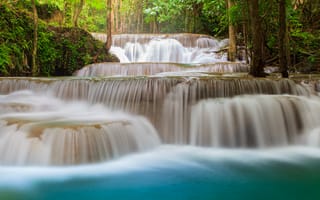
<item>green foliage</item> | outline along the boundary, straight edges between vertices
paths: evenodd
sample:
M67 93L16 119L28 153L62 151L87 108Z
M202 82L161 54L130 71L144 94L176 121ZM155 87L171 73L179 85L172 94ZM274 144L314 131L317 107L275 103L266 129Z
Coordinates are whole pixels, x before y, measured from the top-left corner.
M105 1L99 0L91 0L89 1L85 1L85 3L79 17L79 27L91 32L104 32L106 25L106 8ZM80 0L71 0L67 1L67 5L65 0L39 0L40 4L48 5L50 9L49 8L50 13L56 13L56 10L58 7L61 13L65 13L66 17L65 21L64 26L70 27L72 26L71 21L72 16L74 15L75 7L80 4ZM53 25L58 25L53 22L49 22ZM65 6L68 5L68 7Z
M25 63L25 52L30 51L31 47L30 39L30 35L32 35L32 28L24 26L27 24L32 22L31 18L28 13L21 11L20 13L14 8L11 9L7 6L3 4L0 4L0 28L1 32L0 37L0 67L1 65L0 75L15 74L19 71L24 71L25 68L28 68L27 63Z
M295 64L302 64L310 70L320 70L318 69L312 69L316 62L317 58L319 58L320 32L319 33L320 26L319 22L320 16L320 9L316 9L320 7L320 1L308 1L303 4L288 7L288 11L290 42L291 51L294 56L295 60Z
M98 0L94 0L92 1L86 1L86 3L83 9L79 19L79 26L84 29L91 32L105 32L106 26L106 8L105 1Z
M104 49L103 43L95 40L93 38L88 32L78 28L60 28L54 27L48 28L46 24L41 20L39 21L38 36L38 49L37 62L40 69L40 75L45 76L70 75L75 71L83 67L84 65L95 62L107 61L110 59ZM24 10L5 4L0 3L0 76L27 76L31 74L31 65L33 26L32 14Z
M57 52L55 47L53 38L54 34L52 32L48 32L40 31L38 37L38 56L39 62L41 65L40 72L42 75L49 76L55 73L55 67L54 63L55 61L58 57Z
M172 33L179 32L205 33L226 38L228 34L229 14L231 22L236 28L238 35L238 41L243 42L243 24L245 24L246 32L249 33L250 19L248 15L248 1L238 0L233 0L235 5L226 11L226 0L121 0L121 4L114 5L113 10L115 15L121 23L122 29L130 33L138 31L145 32L155 31ZM85 32L71 28L71 20L76 7L80 4L80 0L38 0L37 8L40 18L46 21L40 21L39 30L39 47L38 63L41 68L41 75L67 75L86 64L97 61L107 59L102 53L103 44L93 42L92 37ZM30 67L32 40L32 15L26 11L31 9L30 0L6 0L0 4L0 75L28 75ZM288 38L293 63L313 64L318 62L320 38L320 4L320 0L295 1L287 0ZM259 1L259 9L263 34L266 59L275 58L278 54L278 42L279 23L278 0ZM106 24L106 1L97 0L86 1L78 19L79 27L91 32L105 32ZM46 25L52 25L61 27L48 29ZM250 42L250 33L247 38ZM250 48L252 44L246 44ZM70 28L60 28L64 26Z
M88 59L88 52L93 49L89 47L90 43L89 39L91 36L83 30L75 28L56 28L53 29L56 33L54 37L54 41L56 45L55 48L60 51L56 51L56 57L61 58L61 59L54 60L56 63L56 67L54 70L54 74L59 75L70 75L80 67L78 66L83 66L89 63L92 59ZM89 55L90 58L92 57Z
M10 55L9 54L10 51L9 47L3 44L1 44L0 47L0 74L4 75L8 75L7 66L11 67L12 66L11 59Z
M228 25L228 19L227 15L226 8L225 0L215 0L213 1L207 0L204 1L203 12L203 21L206 25L208 29L208 33L212 34L210 35L221 36L221 35L225 36L227 35ZM235 12L236 14L236 9L231 12L232 16ZM238 18L232 17L233 22L234 21Z
M145 6L143 11L145 16L145 20L147 23L156 22L161 24L161 32L191 32L202 33L219 34L223 32L224 35L227 25L225 2L224 0L151 0ZM218 30L215 28L221 28Z

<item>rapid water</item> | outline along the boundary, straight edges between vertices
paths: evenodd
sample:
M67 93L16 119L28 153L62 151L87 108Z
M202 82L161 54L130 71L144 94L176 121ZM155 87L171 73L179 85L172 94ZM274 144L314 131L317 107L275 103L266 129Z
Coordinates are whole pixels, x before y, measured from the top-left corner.
M100 105L91 106L81 102L72 102L66 103L49 95L36 94L30 91L19 91L6 95L0 95L0 132L1 136L0 145L0 165L71 165L101 162L127 154L135 152L146 151L159 145L160 141L156 131L146 119L118 112L112 112Z
M248 65L241 63L232 63L228 62L205 64L190 64L168 63L158 63L151 62L149 63L101 63L89 65L83 68L75 73L76 76L85 77L90 77L97 76L101 77L106 76L147 76L145 75L161 76L168 75L168 73L173 73L173 75L193 75L193 73L203 73L204 76L209 73L244 73L249 71Z
M315 76L285 79L269 78L251 78L245 73L249 68L243 63L212 62L204 59L204 64L199 64L202 58L216 59L214 54L219 54L224 42L199 35L122 35L114 37L113 46L123 51L123 55L130 63L105 63L88 66L77 72L77 76L86 77L42 78L0 78L0 199L161 199L319 199L320 171L320 119L319 78ZM159 62L138 63L142 59L153 58ZM193 62L191 58L201 59Z
M212 77L204 79L164 78L137 79L43 79L5 78L0 80L0 119L1 123L0 146L0 199L107 199L257 199L318 199L320 195L318 188L320 181L320 136L319 116L320 102L312 85L288 80L241 79ZM292 95L279 95L285 92Z
M147 34L143 35L135 34L121 34L117 35L113 35L113 43L110 52L119 58L121 64L113 63L94 64L86 67L75 74L78 76L92 76L133 75L137 76L148 75L155 75L164 72L194 71L215 72L219 73L228 72L249 72L248 66L243 62L231 63L227 62L227 57L226 48L228 45L228 39L219 40L207 35L187 34ZM92 33L95 38L104 42L106 41L106 34ZM245 59L240 57L240 61Z
M312 87L307 87L308 85L297 83L291 80L278 80L238 78L230 77L190 77L186 80L185 77L155 77L115 78L89 79L76 79L72 78L68 79L27 79L7 78L0 80L0 92L9 94L14 91L19 90L30 90L38 93L55 96L68 102L79 101L79 100L87 102L91 104L102 104L111 110L127 112L147 117L157 130L160 137L165 143L180 144L190 144L190 126L191 108L201 100L225 97L233 97L246 94L285 94L308 96L316 94ZM284 101L290 102L290 98L287 100L284 96ZM245 101L251 105L249 99ZM271 100L277 97L270 96ZM257 95L252 98L259 98Z
M113 36L112 46L110 51L118 57L122 63L147 62L184 63L190 64L191 63L197 64L201 63L203 64L221 62L227 61L227 55L225 49L228 45L228 39L220 40L207 35L191 34L121 34ZM92 33L93 37L103 42L106 42L106 34Z

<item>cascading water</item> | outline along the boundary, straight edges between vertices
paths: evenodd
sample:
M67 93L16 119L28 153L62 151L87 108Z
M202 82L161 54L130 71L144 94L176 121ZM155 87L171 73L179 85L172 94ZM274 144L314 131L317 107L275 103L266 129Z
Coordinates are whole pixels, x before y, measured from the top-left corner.
M228 45L228 39L218 40L209 36L192 34L177 34L159 35L145 34L147 35L122 34L122 35L113 35L113 45L110 51L119 58L121 64L115 63L110 63L94 64L86 67L76 73L77 76L105 76L120 75L124 76L129 75L136 75L140 76L147 75L155 75L159 73L166 72L194 71L213 72L221 73L226 72L249 72L248 65L242 62L233 63L227 62L227 56L226 51L222 50ZM106 35L104 34L93 33L92 35L97 39L106 42Z
M319 78L315 76L297 77L288 79L266 78L255 79L242 72L248 71L248 67L243 63L211 62L215 54L220 54L222 62L224 55L219 52L226 41L219 41L205 36L184 34L172 35L120 35L114 37L113 47L119 50L127 63L104 63L88 66L77 72L77 76L87 77L57 78L0 78L0 199L55 199L59 198L84 199L233 199L319 199L318 187L320 178L320 121ZM152 59L159 62L137 63L145 59ZM160 63L172 59L174 63ZM206 64L198 64L201 60Z
M169 39L173 39L177 41L183 45L185 47L193 47L206 48L214 46L218 46L219 42L214 38L210 36L206 35L198 34L191 34L183 33L181 34L116 34L112 35L112 45L115 46L123 48L129 43L133 43L146 44L153 40ZM107 36L106 34L102 33L92 33L92 36L98 40L103 41L101 42L106 42ZM220 41L222 46L227 46L228 41L229 40L225 39Z
M0 147L0 164L5 165L60 165L81 164L104 161L113 158L130 153L148 150L159 145L160 141L155 130L149 122L141 117L136 117L121 113L110 112L102 106L90 106L80 102L65 103L59 100L49 96L38 95L30 91L19 91L17 92L0 96L0 130L1 134Z
M197 64L204 63L214 63L219 62L226 61L226 54L221 53L217 53L223 48L227 46L228 44L227 40L223 40L219 41L213 38L209 37L202 36L194 37L190 42L186 42L186 38L182 35L179 36L175 35L171 36L155 35L143 39L139 39L139 35L133 35L132 37L137 39L127 39L123 42L124 45L116 41L118 40L114 38L113 47L110 52L120 58L120 62L153 62L176 63L193 63ZM123 36L119 35L119 39ZM144 43L138 42L142 40Z
M242 63L238 63L222 62L224 63L200 64L193 65L191 64L167 63L101 63L89 65L76 72L76 76L84 77L101 76L144 76L148 75L163 76L167 76L170 71L174 75L187 74L198 73L202 73L205 75L208 73L223 73L228 72L232 73L235 72L239 73L242 72L246 72L249 70L248 65Z
M249 79L245 77L236 79L232 77L212 77L208 76L199 78L195 77L187 79L183 77L171 77L130 78L110 78L90 80L91 79L69 79L61 80L59 79L47 81L46 79L16 79L16 78L0 80L0 93L9 93L18 90L32 90L39 93L44 93L48 95L53 95L69 102L81 100L94 104L101 103L113 110L119 110L145 116L149 119L158 131L159 135L165 143L174 144L190 144L190 127L191 109L193 105L197 104L199 100L204 100L210 98L232 97L245 94L287 94L307 96L317 94L304 84L300 84L290 80Z
M180 42L174 39L160 39L158 40L152 40L148 43L144 45L137 43L127 43L123 51L117 51L117 49L111 49L111 52L120 58L126 57L128 59L120 60L120 62L127 62L125 61L134 62L163 62L184 63L210 63L222 61L226 61L226 57L223 55L219 55L214 52L219 51L219 42L217 46L210 46L206 48L201 48L197 47L193 48L187 48L183 46ZM125 56L120 54L124 52Z
M319 136L315 136L319 133L320 115L320 103L319 98L310 99L305 97L289 96L278 96L262 95L260 96L248 96L238 97L231 99L219 99L205 100L197 104L193 107L191 112L190 143L194 145L200 145L220 147L265 147L278 145L279 146L286 146L292 144L310 146L312 144L320 145ZM309 138L315 137L319 139L313 141Z

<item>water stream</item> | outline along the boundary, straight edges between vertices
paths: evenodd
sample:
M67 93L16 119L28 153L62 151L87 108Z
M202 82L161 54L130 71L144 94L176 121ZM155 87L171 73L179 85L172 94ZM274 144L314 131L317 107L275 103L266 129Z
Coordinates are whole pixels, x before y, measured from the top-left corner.
M228 45L228 40L219 40L209 37L200 36L196 37L191 36L187 37L183 35L167 36L155 36L140 38L139 34L131 36L137 39L126 38L124 39L120 34L120 42L115 38L111 52L120 58L120 62L157 62L186 63L191 64L189 63L200 64L211 63L227 61L227 57L226 52L220 51ZM144 42L137 42L141 40Z
M320 195L318 188L320 184L320 100L318 95L320 82L318 77L294 77L290 79L266 78L255 79L247 76L248 66L241 62L231 63L225 62L223 54L217 61L214 57L226 41L200 35L177 34L179 35L119 35L114 38L113 48L121 50L126 59L119 63L104 63L88 66L77 72L74 77L54 78L0 78L0 199L268 199L318 199ZM211 60L201 59L186 58L190 54L208 56ZM103 40L104 35L94 35Z

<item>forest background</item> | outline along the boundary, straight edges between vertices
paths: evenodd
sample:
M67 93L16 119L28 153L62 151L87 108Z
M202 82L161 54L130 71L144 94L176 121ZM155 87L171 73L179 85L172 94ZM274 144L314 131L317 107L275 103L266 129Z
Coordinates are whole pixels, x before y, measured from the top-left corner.
M320 69L320 0L189 0L60 0L40 0L36 1L20 0L3 0L0 4L0 75L11 76L39 75L44 76L70 75L76 70L90 63L106 61L116 61L118 60L107 53L104 45L92 39L88 32L105 32L110 30L112 34L131 33L194 33L207 34L219 38L230 38L229 52L235 45L235 52L229 53L229 59L233 61L238 57L241 49L245 50L247 55L247 62L251 61L252 69L251 74L255 76L263 76L262 70L266 66L278 66L282 69L292 72L317 73ZM38 39L37 43L38 51L35 61L39 67L34 74L32 70L32 61L35 25L34 27L33 3L34 4L39 18ZM107 21L111 22L111 26L107 27ZM281 64L283 56L286 62Z

